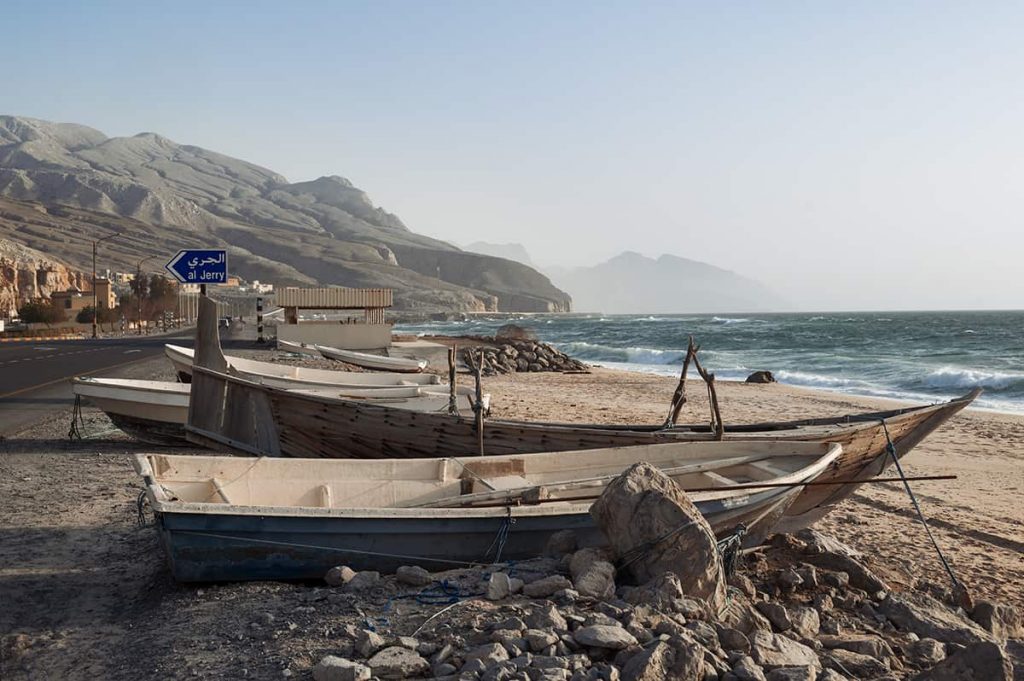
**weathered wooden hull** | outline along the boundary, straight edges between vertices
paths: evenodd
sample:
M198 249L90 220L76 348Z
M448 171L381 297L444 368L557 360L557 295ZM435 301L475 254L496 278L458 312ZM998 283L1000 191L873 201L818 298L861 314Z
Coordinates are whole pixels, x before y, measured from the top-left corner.
M190 437L215 447L227 445L247 454L283 455L304 458L414 458L480 454L474 419L434 413L417 413L337 399L327 399L274 389L198 367L194 371L193 393L209 391L212 405L223 404L219 416L215 407L190 416ZM883 419L899 457L974 399L974 393L944 404L829 419L764 424L760 431L748 425L726 426L725 440L790 440L840 443L844 449L838 465L815 482L842 480L844 484L807 487L787 512L790 528L817 520L822 508L830 507L853 493L857 486L848 482L873 476L888 467ZM703 426L662 429L624 425L616 427L486 420L483 431L483 455L578 450L686 440L711 440L714 436Z
M428 366L428 361L396 357L379 356L360 352L348 351L321 345L314 345L315 349L325 358L344 362L365 368L380 371L388 371L406 373L420 373Z
M572 529L582 546L600 546L607 542L590 517L588 508L602 488L592 489L588 500L492 507L430 508L408 503L422 498L424 485L434 487L440 500L470 498L457 494L468 467L486 478L493 469L497 485L501 472L515 475L545 455L490 458L482 468L464 460L424 459L402 461L400 465L369 466L369 462L261 461L255 467L226 457L174 457L163 455L137 455L134 464L143 477L172 572L180 582L321 578L330 567L342 563L357 569L392 571L401 565L416 564L434 570L539 556L553 532ZM778 486L758 489L698 492L691 497L718 537L729 535L743 523L748 541L761 542L800 492L797 486ZM703 466L727 471L735 454L750 461L777 460L761 445L738 446L720 443L682 443L684 447L665 450L575 452L553 459L554 471L594 462L594 471L613 471L612 477L630 464L642 460ZM790 455L780 476L763 481L803 482L835 463L840 448L823 445L801 455L798 465ZM799 447L778 442L773 448L782 457ZM385 506L359 507L368 494ZM348 477L348 486L331 477L332 471ZM693 449L698 458L692 459L683 449ZM290 505L285 499L299 500L300 505ZM455 497L446 496L454 485ZM412 497L391 496L403 492Z

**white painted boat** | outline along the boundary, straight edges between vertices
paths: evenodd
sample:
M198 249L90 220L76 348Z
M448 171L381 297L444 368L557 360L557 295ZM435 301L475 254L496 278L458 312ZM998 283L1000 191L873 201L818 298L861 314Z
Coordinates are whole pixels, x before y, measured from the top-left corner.
M344 362L365 368L376 370L409 373L416 373L421 372L427 368L429 361L406 358L382 356L319 345L314 345L315 349L325 358Z
M441 385L440 377L433 374L415 374L368 372L364 373L317 369L253 360L226 355L228 367L241 377L260 384L283 389L354 388ZM165 354L172 363L181 380L187 382L191 380L194 349L168 344L165 347Z
M84 397L106 414L116 426L138 440L160 445L188 445L185 430L190 399L190 385L177 382L133 379L89 377L77 377L71 380L74 394ZM323 388L299 390L294 392L329 400L357 401L411 411L448 411L450 397L446 390L429 390L421 386L380 387L358 387L345 389ZM472 390L460 385L456 391L456 404L460 412L466 414L472 413ZM489 408L490 396L484 394L484 410Z
M321 578L333 565L387 571L410 563L437 570L467 563L481 564L539 556L552 532L574 530L581 547L607 543L589 516L590 506L610 481L635 462L645 461L661 469L682 487L719 536L728 535L742 522L752 543L766 536L808 483L835 466L842 449L837 443L766 442L682 442L566 452L478 457L402 459L300 459L149 455L135 456L174 577L180 581L218 581ZM492 552L501 537L500 558Z
M190 391L190 385L174 382L131 379L88 377L74 377L72 381L72 388L75 395L87 398L94 405L104 411L116 426L138 440L160 445L187 445L184 426L187 421Z
M279 339L277 339L277 350L288 352L314 357L321 357L320 352L314 347L304 343L300 343Z

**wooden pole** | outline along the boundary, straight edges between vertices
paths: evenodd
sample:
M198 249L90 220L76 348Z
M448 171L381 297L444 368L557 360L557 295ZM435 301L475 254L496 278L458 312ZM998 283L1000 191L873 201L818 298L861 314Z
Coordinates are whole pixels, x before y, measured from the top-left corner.
M712 427L715 432L715 440L724 440L724 424L721 417L715 386L715 378L714 374L708 373L701 365L695 353L693 359L695 367L708 386L709 400L712 413Z
M484 352L481 347L474 369L475 381L475 402L474 406L476 421L476 425L478 444L478 452L480 456L484 456L484 420L482 394L482 369Z
M454 416L458 414L456 378L456 369L457 345L453 345L448 351L449 396L449 414Z

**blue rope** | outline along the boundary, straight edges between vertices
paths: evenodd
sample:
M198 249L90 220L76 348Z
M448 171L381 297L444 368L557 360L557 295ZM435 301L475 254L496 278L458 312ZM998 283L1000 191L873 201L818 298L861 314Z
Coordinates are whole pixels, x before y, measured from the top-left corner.
M919 519L925 530L927 535L948 575L954 587L964 587L955 574L951 566L942 552L932 533L914 493L911 488L901 465L894 445L889 434L885 420L881 418L880 422L887 441L886 450L895 465L901 479L914 507Z

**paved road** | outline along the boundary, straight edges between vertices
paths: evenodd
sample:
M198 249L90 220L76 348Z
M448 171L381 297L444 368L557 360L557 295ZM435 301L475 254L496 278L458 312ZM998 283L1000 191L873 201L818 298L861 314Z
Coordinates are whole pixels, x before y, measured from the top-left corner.
M173 336L111 338L109 339L0 343L0 435L6 435L35 421L54 409L74 404L69 380L72 376L101 372L131 363L158 356L163 352L163 345ZM178 338L178 342L192 335L189 331Z

